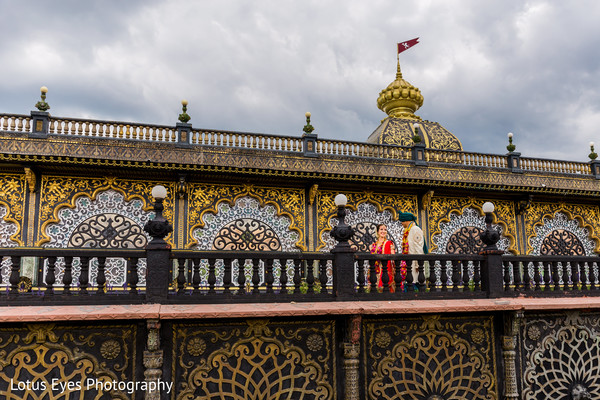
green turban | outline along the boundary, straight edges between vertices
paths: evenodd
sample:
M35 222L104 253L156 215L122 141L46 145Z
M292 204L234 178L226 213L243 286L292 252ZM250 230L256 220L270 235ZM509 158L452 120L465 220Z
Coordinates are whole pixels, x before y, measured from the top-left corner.
M400 212L398 215L398 220L402 222L405 221L416 221L417 219L415 215L411 213L407 212Z

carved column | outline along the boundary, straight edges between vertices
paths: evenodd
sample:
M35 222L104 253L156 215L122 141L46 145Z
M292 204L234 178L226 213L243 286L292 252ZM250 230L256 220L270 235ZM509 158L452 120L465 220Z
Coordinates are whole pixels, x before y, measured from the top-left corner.
M351 317L349 324L349 342L344 342L344 358L343 362L344 376L344 386L345 400L359 400L359 365L360 347L361 325L361 315Z
M506 314L504 324L504 331L505 335L502 336L502 350L504 365L504 400L516 400L519 398L518 387L516 363L516 356L517 340L520 322L523 317L523 312L519 311L514 313Z
M144 353L143 361L145 369L144 373L145 381L149 383L152 382L159 382L162 376L163 358L163 352L160 348L160 320L148 320L147 323L148 332L147 343L147 349ZM148 389L145 394L145 400L160 400L160 389L152 390ZM149 384L147 388L151 388Z

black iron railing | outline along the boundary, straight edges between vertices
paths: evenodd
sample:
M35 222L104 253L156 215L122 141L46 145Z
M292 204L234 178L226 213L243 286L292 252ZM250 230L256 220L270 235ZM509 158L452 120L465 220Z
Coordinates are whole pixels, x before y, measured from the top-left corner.
M496 253L477 255L378 255L348 252L349 257L340 257L340 253L198 251L95 249L46 249L0 248L3 278L0 282L0 305L36 304L189 303L322 301L448 298L492 298L521 295L530 296L600 296L600 257L546 256L509 256ZM107 282L106 266L109 259L122 259L121 284L113 286ZM24 264L36 266L33 278L23 276Z

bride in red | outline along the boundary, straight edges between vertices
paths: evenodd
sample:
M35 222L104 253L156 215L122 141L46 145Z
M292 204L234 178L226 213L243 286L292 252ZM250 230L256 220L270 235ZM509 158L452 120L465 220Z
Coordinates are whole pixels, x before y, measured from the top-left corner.
M377 225L377 241L371 245L371 254L395 254L396 252L394 244L392 241L387 239L387 227L384 223ZM393 261L387 261L387 272L388 272L390 292L395 292L395 287L394 276L395 270ZM383 287L381 262L376 260L375 266L377 277L377 285L378 289Z

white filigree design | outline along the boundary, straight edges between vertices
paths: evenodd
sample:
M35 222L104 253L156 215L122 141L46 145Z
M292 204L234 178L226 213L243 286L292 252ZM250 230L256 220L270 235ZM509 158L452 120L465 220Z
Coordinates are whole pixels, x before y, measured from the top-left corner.
M543 250L545 244L554 235L558 232L568 233L571 239L569 243L563 243L564 247L563 252L568 252L573 255L585 255L589 256L594 254L594 243L590 238L589 230L581 227L576 220L570 219L563 213L557 212L553 218L544 218L542 225L535 228L536 235L532 238L530 242L532 250L531 255L549 254ZM585 254L577 254L576 247L580 247L579 251L583 251Z
M60 248L69 247L69 240L78 227L86 221L95 216L106 214L114 214L122 216L136 223L139 227L143 227L153 216L153 212L148 212L143 209L143 201L139 199L134 199L130 201L126 202L122 194L113 190L108 190L97 195L96 199L92 200L86 196L79 197L76 202L74 208L65 207L58 212L59 221L48 225L46 229L46 235L51 239L44 247ZM151 240L150 236L146 235L147 240Z
M6 222L4 219L8 212L7 207L0 205L0 247L14 247L18 245L15 241L11 240L10 237L18 232L18 226L14 223Z
M216 214L210 213L206 213L203 217L204 227L194 230L193 236L198 242L196 249L201 250L213 250L215 240L224 227L238 220L251 219L259 221L269 227L277 236L282 247L277 251L297 251L295 244L299 239L298 233L289 229L292 221L286 216L278 216L275 207L271 205L261 207L258 201L251 197L247 196L237 199L233 207L225 202L219 204Z
M271 205L261 207L259 201L249 196L238 198L233 206L225 202L218 204L217 213L206 213L203 217L204 227L196 229L192 234L197 243L195 250L212 250L222 248L233 250L239 249L252 250L247 244L260 245L254 250L264 250L257 241L262 237L269 241L264 243L270 251L282 251L289 252L298 250L295 244L299 239L298 233L289 229L292 221L286 216L279 216L275 207ZM215 270L217 279L216 286L223 285L224 268L222 260L217 260ZM208 264L204 260L200 266L200 285L208 285ZM244 267L244 273L247 283L251 281L252 273L252 265L250 260L246 260ZM280 285L280 264L276 260L273 266L274 270L275 286ZM237 286L238 272L238 264L235 260L232 266L232 284ZM260 283L264 283L264 269L261 261L260 270ZM287 263L288 276L293 275L293 263ZM248 228L245 232L239 229L241 227ZM255 235L258 231L260 229L261 235ZM292 278L288 277L288 286ZM246 237L245 235L254 235L253 237ZM266 231L269 234L263 235Z
M4 219L8 212L7 207L0 205L0 247L6 248L7 247L14 247L18 245L16 242L10 239L11 236L17 233L18 227L16 224L7 222ZM7 256L1 259L0 265L0 269L1 285L4 286L8 284L8 280L10 275L10 260Z
M455 235L463 229L467 228L475 228L482 231L486 229L485 216L480 215L476 209L469 207L464 210L462 214L452 213L449 215L450 221L440 223L440 234L435 234L432 238L432 242L436 247L434 253L439 254L445 254L449 244ZM497 245L498 249L505 251L508 249L510 243L508 238L502 236L502 227L496 224L492 224L492 227L500 231L501 237ZM480 241L479 237L474 239Z
M528 351L525 362L523 399L600 399L600 336L598 331L592 328L598 327L598 319L580 316L576 313L571 313L562 323L551 323L546 320L532 320L527 322L523 332L529 336L524 348ZM544 336L541 340L537 339L543 331Z
M94 201L84 195L77 199L74 208L63 208L58 213L59 221L48 225L46 229L46 233L50 240L44 247L61 248L72 247L77 243L82 243L84 247L90 247L94 241L73 240L74 233L81 237L82 226L90 225L90 221L97 221L106 216L110 217L108 221L116 221L122 226L130 226L135 233L136 240L131 240L127 234L122 232L114 236L111 242L112 247L123 248L142 247L152 238L143 231L144 225L153 217L154 213L143 210L143 201L139 199L125 201L122 194L113 190L108 190L98 194ZM107 287L116 287L123 286L126 281L126 263L124 259L118 258L107 258L105 267L106 283ZM59 258L55 266L56 282L55 286L62 284L62 279L64 272L64 259ZM145 286L146 259L140 259L138 265L139 286ZM73 281L72 286L78 286L78 280L80 273L80 260L76 257L73 261ZM89 284L94 285L96 281L98 265L97 259L93 259L90 268ZM44 277L47 272L47 260L44 266ZM100 240L95 243L102 243ZM108 228L112 228L109 223Z

